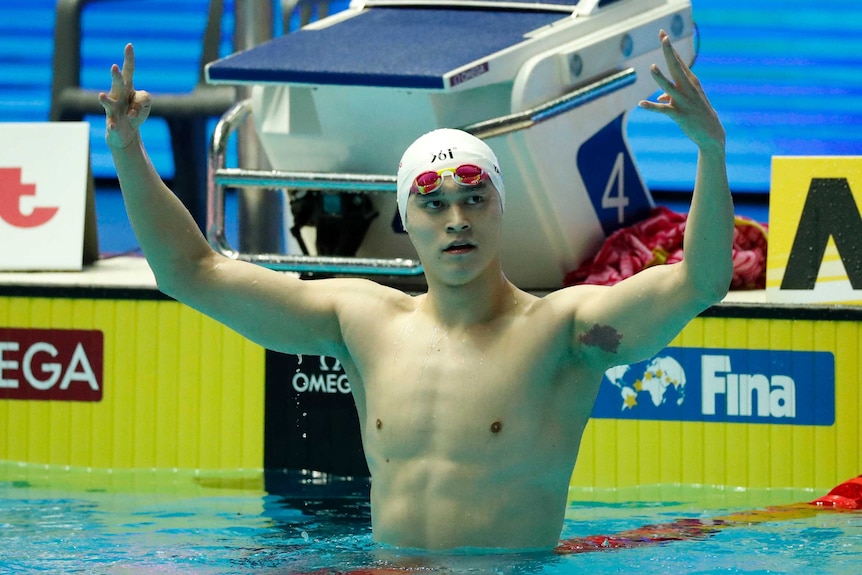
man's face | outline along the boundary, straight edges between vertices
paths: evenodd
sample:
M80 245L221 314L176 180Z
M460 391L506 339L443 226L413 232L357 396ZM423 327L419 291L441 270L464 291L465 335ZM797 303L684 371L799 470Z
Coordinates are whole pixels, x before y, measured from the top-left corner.
M413 193L408 201L407 216L407 230L427 274L435 277L449 285L462 285L474 279L492 264L499 266L502 231L502 210L499 195L493 184L488 180L475 187L461 186L447 176L439 190L423 195Z

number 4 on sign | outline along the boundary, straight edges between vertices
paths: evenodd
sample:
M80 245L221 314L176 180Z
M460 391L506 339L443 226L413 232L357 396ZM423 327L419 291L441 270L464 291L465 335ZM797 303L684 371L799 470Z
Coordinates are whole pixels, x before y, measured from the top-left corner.
M604 209L617 209L617 223L622 224L625 219L625 209L629 204L629 198L625 195L624 174L624 153L618 153L603 193L601 207Z

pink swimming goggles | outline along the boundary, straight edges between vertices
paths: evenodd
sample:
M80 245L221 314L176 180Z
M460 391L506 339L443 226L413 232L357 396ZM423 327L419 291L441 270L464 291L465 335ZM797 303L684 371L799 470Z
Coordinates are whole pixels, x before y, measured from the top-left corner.
M421 173L415 178L410 191L421 195L429 194L439 189L442 185L446 174L450 174L455 182L462 186L471 187L475 187L481 184L488 176L486 172L479 166L472 164L463 164L455 168L448 168L437 171L428 171Z

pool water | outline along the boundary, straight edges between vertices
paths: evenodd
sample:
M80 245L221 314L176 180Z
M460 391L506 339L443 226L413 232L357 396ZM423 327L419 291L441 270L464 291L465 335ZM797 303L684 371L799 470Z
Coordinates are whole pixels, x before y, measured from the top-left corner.
M0 462L0 573L51 573L138 574L146 573L237 574L340 573L366 568L406 568L408 573L481 574L668 574L862 574L862 513L826 513L726 528L702 539L571 555L541 554L461 554L447 556L381 548L371 541L367 479L352 480L305 473L135 471L75 470ZM666 524L682 519L703 520L740 511L809 500L820 496L812 492L783 490L744 491L710 487L675 487L573 491L563 534L565 538L617 533L649 524Z

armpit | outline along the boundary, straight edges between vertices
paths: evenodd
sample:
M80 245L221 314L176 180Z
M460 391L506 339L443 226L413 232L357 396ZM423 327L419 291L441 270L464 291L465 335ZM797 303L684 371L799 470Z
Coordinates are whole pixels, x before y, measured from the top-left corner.
M612 353L617 353L622 336L616 329L610 326L597 324L593 324L593 326L585 333L578 334L578 341L582 344L599 348L604 351Z

